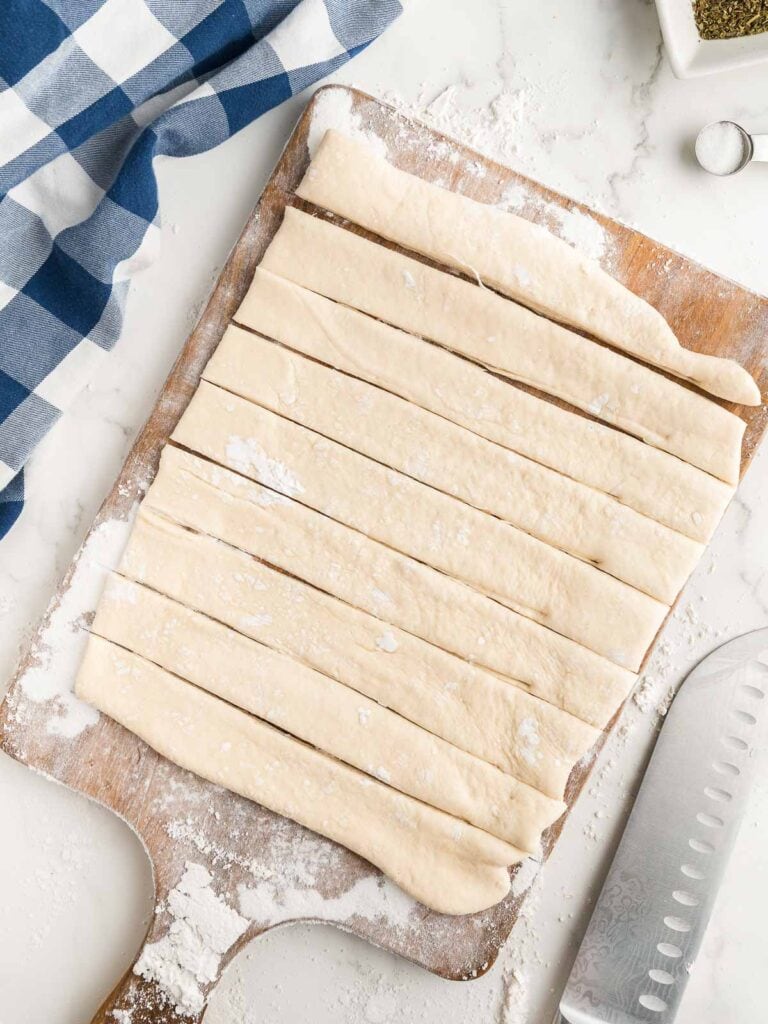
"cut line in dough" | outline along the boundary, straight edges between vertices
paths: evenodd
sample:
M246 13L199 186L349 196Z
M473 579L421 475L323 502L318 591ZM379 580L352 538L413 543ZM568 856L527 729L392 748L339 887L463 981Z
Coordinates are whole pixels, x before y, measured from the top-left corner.
M262 267L302 286L374 316L411 333L426 337L512 378L527 383L688 462L731 484L738 481L744 421L716 403L643 365L580 336L491 291L432 267L288 206L281 225L263 257Z
M492 514L534 537L584 561L670 606L701 557L703 546L626 507L614 499L505 449L383 390L312 361L288 349L230 325L203 373L204 379L485 512Z
M420 643L413 648L420 663L433 662L435 673L444 678L483 679L489 705L497 700L498 681L482 668L505 675L504 684L522 689L515 701L516 725L510 725L501 753L485 750L483 757L553 797L562 797L570 770L599 737L596 729L561 709L572 705L589 708L590 719L609 720L632 679L604 660L435 571L289 499L276 504L274 492L187 453L169 447L163 454L159 470L142 507L246 552L380 620L378 631L391 624L439 649L437 654ZM534 718L541 749L529 749L523 719ZM536 682L524 685L509 674L517 666ZM469 673L451 657L440 657L440 649L473 665ZM401 684L391 681L388 702L392 701ZM426 727L438 731L428 717ZM425 700L442 699L437 692ZM380 700L379 690L371 695Z
M601 492L611 495L629 507L696 541L705 542L711 537L735 488L692 466L629 435L543 400L457 355L259 268L235 318L238 322L297 351L385 389L444 418Z
M408 795L485 830L529 854L538 851L541 833L564 812L565 805L439 738L356 691L151 590L118 577L110 577L91 631L211 693Z
M473 200L403 171L377 156L365 145L333 130L327 131L296 194L404 247L466 273L468 269L483 282L534 309L595 336L614 347L690 381L713 394L733 402L753 406L761 404L760 391L749 373L733 360L684 349L660 313L572 247L542 227L522 217Z
M536 746L552 760L538 775L550 795L559 798L578 749L593 743L596 734L570 715L540 701L507 682L282 573L264 565L229 545L184 529L153 512L141 510L119 571L130 579L151 588L374 699L431 732L514 775L527 746ZM530 718L535 722L540 744L530 742Z
M203 381L172 434L173 440L325 514L377 540L469 584L502 603L630 670L637 668L666 615L666 605L492 517L398 473L260 407Z
M341 763L127 651L91 635L75 686L78 696L110 716L178 766L252 800L341 844L373 863L412 896L442 914L464 914L480 911L500 901L509 891L508 866L523 859L524 853L495 837L393 789Z

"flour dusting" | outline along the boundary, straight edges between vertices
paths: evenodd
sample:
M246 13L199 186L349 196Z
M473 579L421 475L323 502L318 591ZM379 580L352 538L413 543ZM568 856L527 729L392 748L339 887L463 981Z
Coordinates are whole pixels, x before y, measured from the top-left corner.
M233 435L228 440L226 447L226 457L239 472L255 471L262 483L284 495L294 497L304 492L304 488L293 472L280 460L270 457L253 437L245 438Z
M382 651L388 653L394 653L398 648L398 642L393 632L389 630L385 630L376 640L376 646Z
M508 164L518 152L522 131L526 126L526 116L533 96L528 89L501 89L488 102L477 105L467 101L458 87L450 84L430 99L426 85L414 103L409 103L393 92L385 93L384 98L407 116L414 116L447 135L462 141L487 156ZM429 144L436 158L451 157L447 145L441 140L437 139ZM483 165L479 162L468 169L477 178L486 174Z
M414 102L408 102L396 94L386 92L384 98L406 116L417 118L447 135L506 165L519 166L523 147L531 142L530 112L535 106L535 94L530 87L514 89L504 88L479 103L473 102L475 91L465 86L450 85L431 98L426 84ZM523 211L571 245L583 255L609 268L614 254L609 236L595 218L577 208L546 200L520 182L511 182L504 190L495 205L497 209L518 213ZM459 154L447 141L435 140L427 143L425 153L435 159L458 162ZM479 163L466 169L477 178L484 174L484 167Z
M327 130L335 129L366 144L379 157L386 158L388 154L386 145L380 137L362 129L359 115L352 110L352 97L347 89L330 87L316 94L307 139L307 144L310 156L313 157Z
M535 929L534 922L541 898L542 885L541 864L532 857L522 863L513 881L513 890L516 894L530 890L520 909L516 923L499 959L499 967L502 973L503 995L502 1005L497 1019L503 1024L530 1024L530 995L527 971L540 965L542 961L539 952L539 935Z
M51 703L51 713L46 722L46 732L68 738L73 738L98 721L99 714L97 710L81 701L73 694L74 683L87 641L89 618L95 611L108 572L116 567L128 538L137 506L134 507L126 520L111 519L105 521L93 530L85 543L69 583L58 605L52 611L31 653L33 663L19 679L19 685L26 698L36 703Z
M345 892L333 897L324 896L314 888L287 887L269 880L255 886L240 885L238 892L240 913L264 926L298 918L333 921L346 921L354 917L370 921L383 920L396 927L407 928L411 922L413 912L419 905L393 883L382 877L368 876L359 880Z
M172 920L167 934L157 942L148 944L134 967L134 973L146 979L155 981L175 1007L177 1014L190 1016L200 1012L206 1003L202 987L217 979L222 956L247 929L249 922L215 894L211 886L212 876L203 865L187 861L182 879L169 894L165 909Z
M558 235L585 256L599 262L606 257L608 242L605 231L601 225L591 216L576 208L568 209L550 203L548 208L556 222L556 231Z
M530 765L534 765L544 757L540 748L541 740L536 719L529 715L520 722L517 732L517 736L520 743L520 753L524 760Z

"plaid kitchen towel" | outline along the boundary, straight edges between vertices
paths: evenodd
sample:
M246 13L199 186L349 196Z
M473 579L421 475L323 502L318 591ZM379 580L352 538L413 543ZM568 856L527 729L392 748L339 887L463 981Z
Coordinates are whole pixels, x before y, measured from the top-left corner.
M214 147L266 111L339 67L373 40L401 11L399 0L0 0L0 537L9 529L23 506L23 465L34 448L118 338L129 277L153 258L159 235L158 198L152 163L155 156L189 156Z

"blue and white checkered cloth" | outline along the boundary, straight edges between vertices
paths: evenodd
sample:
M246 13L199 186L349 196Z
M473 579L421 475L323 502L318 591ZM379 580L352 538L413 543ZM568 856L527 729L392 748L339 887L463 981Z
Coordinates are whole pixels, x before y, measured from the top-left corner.
M23 471L28 456L119 337L129 277L152 260L159 241L159 211L153 157L194 155L220 144L255 118L342 65L381 33L401 11L399 0L0 0L0 537L11 527L23 505Z

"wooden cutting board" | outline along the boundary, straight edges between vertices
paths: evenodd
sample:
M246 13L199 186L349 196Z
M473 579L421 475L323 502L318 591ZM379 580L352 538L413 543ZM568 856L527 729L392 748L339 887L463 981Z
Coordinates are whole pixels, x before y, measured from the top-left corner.
M153 862L157 907L145 942L161 940L171 923L165 900L180 880L188 863L202 864L210 871L214 893L235 908L244 890L259 917L222 956L216 978L239 948L258 933L287 920L329 920L450 980L475 977L489 969L513 926L532 876L523 866L506 901L483 913L456 919L436 914L410 900L359 857L250 802L211 785L168 763L122 727L102 715L96 724L77 732L65 697L51 695L67 688L77 667L77 640L90 620L99 591L87 563L115 561L101 541L128 520L154 474L161 449L189 401L204 366L249 285L254 269L279 225L285 204L302 205L292 195L308 164L307 143L314 116L314 137L328 125L378 136L385 143L391 160L403 169L487 203L506 205L558 232L584 224L603 242L603 266L662 312L686 347L737 359L755 375L764 393L768 383L765 363L768 302L632 230L590 211L491 161L358 91L332 85L318 91L304 112L260 200L232 252L201 319L186 344L143 431L21 662L0 712L0 742L7 753L44 774L90 796L120 814L139 834ZM132 1024L178 1020L156 985L128 972L98 1012L95 1022L129 1019ZM745 470L766 427L766 408L736 410L748 420L741 471ZM572 773L566 797L570 807L585 783L594 757L587 757ZM545 853L549 854L563 827L564 817L545 834ZM133 1011L124 1018L113 1010Z

